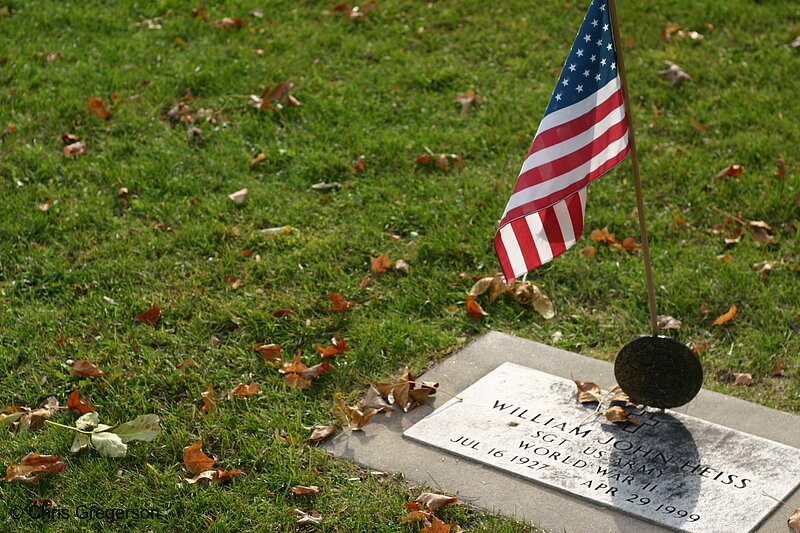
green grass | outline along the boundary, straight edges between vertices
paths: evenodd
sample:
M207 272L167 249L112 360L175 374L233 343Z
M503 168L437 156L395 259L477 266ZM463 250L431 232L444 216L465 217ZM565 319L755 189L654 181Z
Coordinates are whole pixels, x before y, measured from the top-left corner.
M0 405L36 406L53 394L63 403L77 385L109 424L153 412L162 418L163 432L153 443L134 443L124 459L106 459L92 452L69 455L70 434L54 426L0 438L0 457L16 463L30 450L68 458L66 474L45 474L39 486L0 483L0 495L7 506L27 506L36 498L52 498L58 508L73 510L82 504L133 509L150 506L167 514L160 520L116 522L119 531L295 531L291 508L316 509L325 516L319 531L416 531L397 522L404 514L403 500L420 492L396 477L374 477L307 445L276 441L276 429L302 441L312 425L332 423L333 393L342 392L354 403L369 383L395 378L406 365L417 374L490 327L606 360L649 327L641 256L600 247L591 261L579 253L589 240L529 276L554 300L558 315L549 321L508 299L482 303L491 316L477 322L467 318L462 304L474 276L493 275L498 268L491 240L522 160L583 14L584 2L385 1L356 22L330 10L335 3L237 0L208 7L210 21L187 17L193 5L175 1L55 2L1 0L0 46L0 130L10 121L18 130L0 139ZM800 33L800 6L792 0L687 2L668 0L657 5L621 1L622 36L635 42L626 52L649 220L659 311L684 322L672 335L690 345L709 345L701 354L707 388L791 412L800 410L800 262L800 163L795 159L800 138L796 81L800 52L787 44ZM314 347L339 332L352 348L307 391L293 391L250 347L257 343L281 343L289 356L299 349L308 365L320 362ZM619 237L638 235L629 163L601 179L589 193L586 233L605 226ZM240 468L248 474L220 487L180 485L182 449L200 439L224 469ZM722 211L772 225L777 244L760 247L749 234L730 246L711 230L726 218ZM218 123L200 121L204 146L187 143L187 125L170 126L162 117L189 91L191 107L216 110ZM246 96L290 77L302 106L275 112L250 109ZM1 529L15 531L100 531L103 520L14 520L0 508ZM444 511L469 531L521 532L526 526L462 507ZM200 393L212 383L218 395L252 379L263 388L260 395L220 401L214 413L202 414ZM357 287L380 252L409 262L411 273L387 272L363 290ZM414 165L426 149L462 155L464 168L447 173ZM658 30L670 21L705 34L703 43L661 40ZM677 89L657 79L664 60L677 62L694 78ZM68 361L82 357L102 367L108 378L70 378ZM62 133L84 138L89 154L73 160L62 155ZM463 116L453 98L474 88L487 102ZM92 95L108 102L117 94L108 122L88 114L87 102ZM362 302L347 313L329 313L328 291ZM164 309L159 325L152 328L131 319L154 303ZM722 167L743 164L745 172L706 187ZM246 20L241 30L220 30L210 22L228 16ZM321 485L318 497L293 497L290 485ZM732 387L732 372L754 373L752 387ZM723 327L710 324L734 303L740 311ZM225 196L247 186L248 204L237 207ZM771 275L760 279L751 264L778 261ZM342 189L319 192L309 186L322 181L343 183ZM295 231L267 236L259 230L287 224ZM367 168L353 175L350 163L363 153ZM787 177L775 178L777 158L787 161ZM174 369L187 356L197 360L198 369ZM127 207L116 200L120 186L131 191ZM299 315L275 319L270 311L289 308ZM71 424L77 415L62 411L53 420ZM780 358L786 374L775 378L770 371ZM160 30L139 24L160 16ZM243 280L241 289L232 289L225 276ZM249 161L262 151L267 159L251 168ZM692 119L710 128L702 133L690 125ZM46 212L35 206L57 200ZM262 7L263 19L248 13Z

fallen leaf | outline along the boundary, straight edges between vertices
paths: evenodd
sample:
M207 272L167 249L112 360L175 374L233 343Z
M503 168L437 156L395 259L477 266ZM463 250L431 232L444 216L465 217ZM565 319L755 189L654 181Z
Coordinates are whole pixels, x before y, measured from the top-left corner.
M328 294L331 300L331 304L330 311L335 312L343 312L348 310L356 304L356 302L347 300L340 294L328 292Z
M36 210L43 211L43 212L49 210L50 207L58 201L54 199L53 199L46 202L39 204L36 205Z
M371 266L371 271L374 273L384 273L393 266L393 262L389 259L387 254L383 253L376 257L370 256Z
M335 409L334 414L341 423L347 425L350 429L359 430L379 411L373 408L366 408L363 412L358 408L354 406L348 406L344 401L341 393L334 393Z
M351 171L354 175L358 172L364 171L365 167L365 155L360 155L352 164Z
M335 336L331 340L331 345L326 348L323 348L319 345L315 345L315 347L322 357L325 358L335 356L348 351L349 349L346 344L346 340L344 336L339 341Z
M199 8L192 8L188 15L191 18L199 18L204 20L208 20L208 15L205 9L203 8L197 9Z
M262 161L266 159L266 155L262 152L258 154L257 153L256 157L250 160L250 165L251 167Z
M259 96L254 95L250 95L249 105L254 108L261 109L281 110L286 106L301 106L300 102L293 96L290 93L293 87L291 80L287 80L276 85L273 90L271 82L268 84Z
M294 231L293 227L289 225L285 225L279 227L267 228L259 230L262 234L268 235L281 234L286 234L290 233Z
M723 254L716 256L716 259L722 261L731 261L735 258L732 255L728 254Z
M371 385L364 400L363 405L366 408L376 409L379 412L394 412L394 408L390 404L386 402L381 394L374 386Z
M235 203L235 204L242 205L246 203L249 193L249 189L245 188L228 195L228 199Z
M658 327L663 330L666 329L679 329L682 325L682 321L678 320L671 316L666 316L660 315L657 317L658 323Z
M200 409L205 412L210 412L216 409L216 399L212 384L209 384L206 391L200 393L203 402L203 406Z
M763 245L770 244L775 241L775 237L772 234L772 228L766 223L762 221L750 221L748 224L749 229L753 237L759 245Z
M783 359L779 358L775 360L775 361L770 371L771 375L774 377L782 376L784 373Z
M242 283L240 279L236 279L229 275L224 275L223 278L226 282L230 284L231 288L235 290L240 288Z
M253 347L263 356L265 362L270 363L281 363L281 344L265 344L263 345L257 345Z
M99 118L106 120L110 119L110 111L106 107L104 101L100 99L95 97L91 97L88 102L88 109L91 114Z
M593 246L586 246L581 250L581 254L585 257L589 258L590 259L594 258L596 254L597 249Z
M578 401L581 403L586 403L601 402L602 400L600 387L596 384L592 382L585 382L573 379L573 381L577 387L578 391Z
M224 29L238 29L246 25L244 20L237 18L225 17L215 21L212 23L219 28Z
M418 157L415 162L420 165L427 165L434 164L446 171L450 171L450 161L454 166L459 167L463 166L463 158L456 154L449 154L441 153L439 154L428 154Z
M314 426L312 433L306 440L306 442L320 442L328 438L333 435L337 432L337 426L333 425L329 425L327 426Z
M157 325L161 313L161 309L157 306L153 305L149 310L139 314L134 317L134 320L141 322L145 324L153 326Z
M301 495L314 495L322 493L320 487L311 485L313 486L293 486L289 488L294 494Z
M195 444L188 446L183 449L183 461L186 467L191 473L196 474L209 470L215 465L216 461L208 457L202 450L202 440L201 440Z
M472 107L478 107L484 103L484 101L481 97L477 96L475 92L471 90L469 90L463 93L459 93L453 101L461 105L461 115L467 114Z
M92 446L102 455L108 457L117 458L124 457L127 453L127 446L116 433L105 431L104 432L94 433L90 436Z
M70 144L66 144L63 148L64 155L71 158L75 158L86 155L87 151L86 147L83 141L78 141Z
M756 263L752 265L753 269L758 270L758 275L760 279L765 279L771 272L773 268L776 263L775 261L761 261L763 262Z
M98 367L84 359L75 360L69 375L81 377L102 377L107 375L98 368Z
M415 501L424 505L434 512L443 506L460 501L456 498L438 494L425 492L420 494Z
M50 418L60 409L58 400L54 397L49 397L43 402L42 407L34 409L30 409L26 407L17 407L11 406L6 409L6 414L0 415L0 427L13 424L13 431L16 433L22 433L30 429L34 429L42 425L46 419Z
M670 43L673 39L672 35L677 32L681 30L681 26L677 24L671 22L667 22L662 28L660 32L661 38Z
M238 469L226 471L218 467L213 470L208 470L201 472L192 478L183 477L183 480L190 484L193 484L203 480L207 480L216 484L220 484L235 475L242 475L246 473Z
M338 189L342 187L342 183L336 182L328 183L324 181L322 182L311 185L311 189L316 190L325 190Z
M704 125L698 122L693 118L691 118L690 122L690 126L698 131L703 132L707 131L710 127L706 125Z
M372 281L372 280L371 276L365 276L356 286L360 289L365 289L371 285Z
M466 312L469 317L474 320L478 320L482 317L490 315L482 309L482 308L477 302L475 296L468 296L468 297L465 303L466 307Z
M301 527L311 525L316 525L320 523L323 517L317 511L313 510L308 513L298 509L294 509L288 512L299 517L296 524L298 528Z
M113 429L113 433L119 436L122 442L125 443L135 440L150 442L161 432L160 421L159 415L151 414L141 415L130 421L122 424Z
M733 164L721 170L713 180L714 183L726 177L736 177L740 175L743 171L743 167L737 164Z
M621 248L622 249L628 252L632 252L637 250L641 248L641 246L635 242L634 238L629 237L624 239L618 243Z
M231 392L231 395L236 396L245 396L259 393L261 390L259 386L252 381L249 385L244 384L246 383L241 383L234 388Z
M414 378L410 371L406 370L397 382L391 383L384 382L375 384L374 386L389 404L395 403L404 410L409 401L409 393L414 384Z
M87 403L81 401L78 387L69 395L66 406L70 409L78 413L85 414L98 409Z
M777 169L775 176L778 178L785 178L786 176L786 163L785 159L782 158L776 159Z
M19 464L12 464L7 467L7 472L4 481L8 482L15 481L19 481L30 484L37 484L42 473L45 472L65 472L67 464L57 456L53 455L41 455L31 452L26 455Z
M395 263L394 267L395 269L396 270L401 271L406 273L410 272L411 267L410 267L409 263L402 259L398 259Z
M788 526L796 533L800 533L800 508L795 509L793 513L787 522ZM800 36L796 40L798 44L795 46L800 47Z
M665 63L668 67L667 69L659 71L658 74L660 78L671 83L673 87L680 86L682 83L691 78L683 69L676 64L670 61L665 61Z
M609 233L607 228L593 230L590 235L590 239L594 241L598 241L609 244L616 243L615 234Z
M720 325L724 324L734 318L737 312L737 308L735 304L730 307L729 311L715 319L712 325Z
M637 425L641 423L634 419L629 419L623 407L619 406L613 406L603 411L608 421L616 423L630 422Z
M735 379L733 386L748 386L752 384L752 374L748 373L735 373L734 371L733 375Z

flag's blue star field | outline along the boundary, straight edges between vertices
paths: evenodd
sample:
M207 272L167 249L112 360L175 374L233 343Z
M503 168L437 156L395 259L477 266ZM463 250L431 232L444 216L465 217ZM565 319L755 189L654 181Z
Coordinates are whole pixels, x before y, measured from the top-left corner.
M561 73L545 114L561 109L582 100L602 87L617 76L617 60L613 42L610 17L606 0L593 0L579 31Z

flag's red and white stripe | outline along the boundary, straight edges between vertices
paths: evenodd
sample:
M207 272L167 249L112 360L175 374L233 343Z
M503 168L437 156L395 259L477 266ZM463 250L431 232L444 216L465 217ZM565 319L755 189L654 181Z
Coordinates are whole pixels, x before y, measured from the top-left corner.
M512 195L501 219L495 239L495 247L507 282L509 282L550 260L572 246L582 234L587 187L589 183L611 169L628 155L629 146L623 99L618 76L586 98L572 105L546 115L540 124L518 178Z

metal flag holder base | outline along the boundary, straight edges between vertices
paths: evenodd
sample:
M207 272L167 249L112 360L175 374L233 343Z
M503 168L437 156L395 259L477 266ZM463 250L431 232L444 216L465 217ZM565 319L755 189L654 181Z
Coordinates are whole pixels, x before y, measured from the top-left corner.
M628 132L641 237L651 321L652 335L636 338L621 349L615 361L615 375L618 384L634 403L663 409L684 405L694 398L702 386L703 372L698 356L685 345L674 339L659 335L654 288L638 160L621 42L615 0L607 0L611 20L626 117L628 122Z

